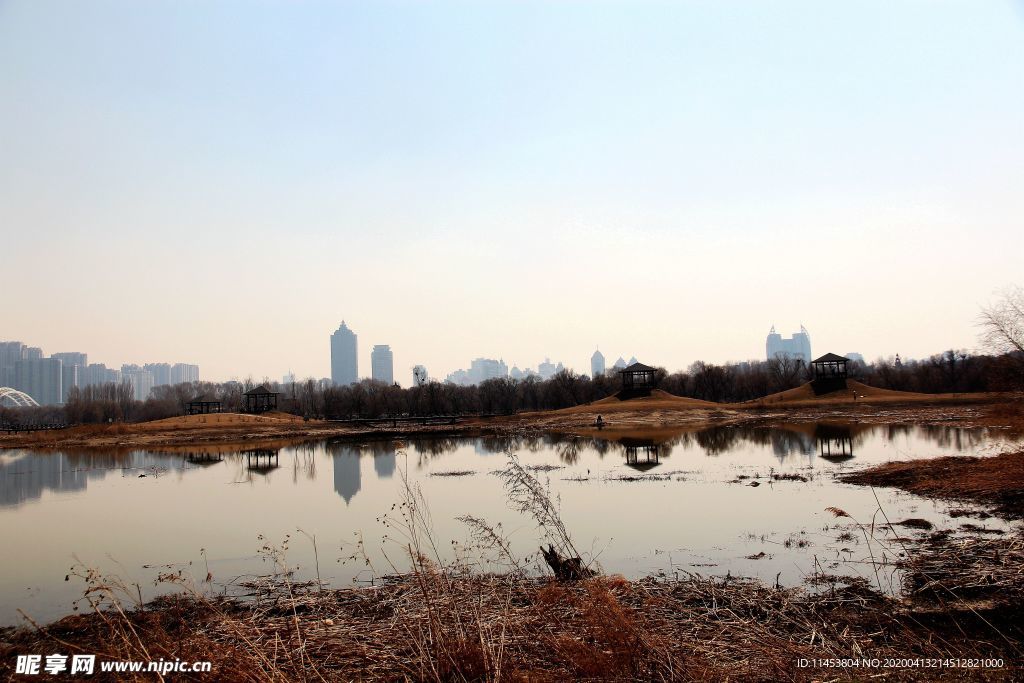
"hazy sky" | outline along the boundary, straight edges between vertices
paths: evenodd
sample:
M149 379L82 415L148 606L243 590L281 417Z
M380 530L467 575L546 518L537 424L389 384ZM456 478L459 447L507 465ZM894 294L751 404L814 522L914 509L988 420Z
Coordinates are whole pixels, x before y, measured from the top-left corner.
M388 342L395 353L396 379L407 385L415 362L440 377L482 355L533 368L546 356L586 372L593 349L679 370L698 358L718 362L764 357L764 337L773 322L786 334L806 324L816 352L917 356L977 344L974 318L996 289L1022 278L1024 146L1024 4L994 1L764 2L356 2L157 0L89 1L0 0L0 266L4 275L0 339L18 339L51 351L86 350L93 362L199 362L204 378L329 375L328 337L343 318L360 336L360 371L368 375L370 346Z

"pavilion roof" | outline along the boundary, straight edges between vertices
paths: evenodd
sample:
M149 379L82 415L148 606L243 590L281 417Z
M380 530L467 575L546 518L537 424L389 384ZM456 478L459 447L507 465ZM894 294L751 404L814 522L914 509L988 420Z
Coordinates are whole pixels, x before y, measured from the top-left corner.
M816 359L812 362L816 363L823 362L848 362L848 358L832 353L828 353Z
M246 396L253 395L261 395L276 394L279 392L271 392L265 385L261 385L245 393Z
M639 362L635 362L619 372L625 373L642 372L655 372L656 369L647 365L643 364Z

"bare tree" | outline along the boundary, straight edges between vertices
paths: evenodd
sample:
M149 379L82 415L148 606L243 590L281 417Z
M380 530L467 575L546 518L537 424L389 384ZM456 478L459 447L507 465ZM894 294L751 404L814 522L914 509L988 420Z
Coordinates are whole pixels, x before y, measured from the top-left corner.
M1024 288L1016 285L1003 290L999 300L993 305L982 308L978 323L981 330L981 342L987 349L996 353L1024 353Z

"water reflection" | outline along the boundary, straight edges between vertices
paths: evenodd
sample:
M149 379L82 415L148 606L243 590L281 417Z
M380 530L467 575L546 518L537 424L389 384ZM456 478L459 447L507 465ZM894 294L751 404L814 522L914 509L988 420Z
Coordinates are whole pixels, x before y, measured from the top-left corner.
M718 458L746 451L752 446L769 449L779 463L811 463L817 458L834 463L857 459L862 444L869 438L886 444L911 440L930 443L941 449L959 452L976 448L987 439L987 430L928 425L863 425L831 423L804 423L769 426L725 426L694 430L660 430L656 438L642 439L605 433L601 438L575 435L537 434L485 437L470 439L449 437L411 440L407 442L382 441L359 444L337 441L287 446L287 451L293 455L293 481L317 478L317 455L326 452L332 462L334 491L349 505L363 486L361 460L365 456L372 460L374 477L385 480L394 477L399 449L410 454L415 467L424 468L468 445L481 459L507 453L533 454L553 451L565 466L576 466L585 456L601 459L617 454L625 464L638 469L651 469L677 449L699 451L700 455ZM41 454L22 449L0 453L0 507L16 506L39 499L47 492L67 494L86 491L90 482L102 480L114 471L122 474L143 469L187 471L210 468L228 460L237 461L246 481L252 473L266 476L280 467L281 443L243 450L220 447L165 449L158 451L69 451ZM899 457L899 451L889 450L885 459Z

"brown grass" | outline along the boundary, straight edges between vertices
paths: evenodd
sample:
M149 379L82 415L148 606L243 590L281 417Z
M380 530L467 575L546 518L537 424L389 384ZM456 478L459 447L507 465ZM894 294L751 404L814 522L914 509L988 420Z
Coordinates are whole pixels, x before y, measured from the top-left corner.
M210 680L233 681L406 680L429 681L562 681L567 680L664 681L779 680L862 680L863 670L797 668L798 658L923 657L1002 656L1011 666L1019 662L1020 633L1007 612L937 611L927 605L915 611L855 584L814 595L737 580L719 581L695 577L677 581L627 581L619 577L601 577L569 584L511 576L451 576L438 571L418 571L370 589L274 591L246 603L207 599L197 595L166 598L139 610L69 617L49 627L0 634L0 666L11 667L15 653L94 652L102 659L209 659L215 663ZM919 679L920 670L889 670L890 680ZM985 671L986 678L1013 680L1014 671Z
M854 484L898 488L919 495L994 505L1000 515L1018 518L1024 517L1024 451L1014 451L991 457L954 456L919 460L891 462L856 472L840 476L841 481Z

